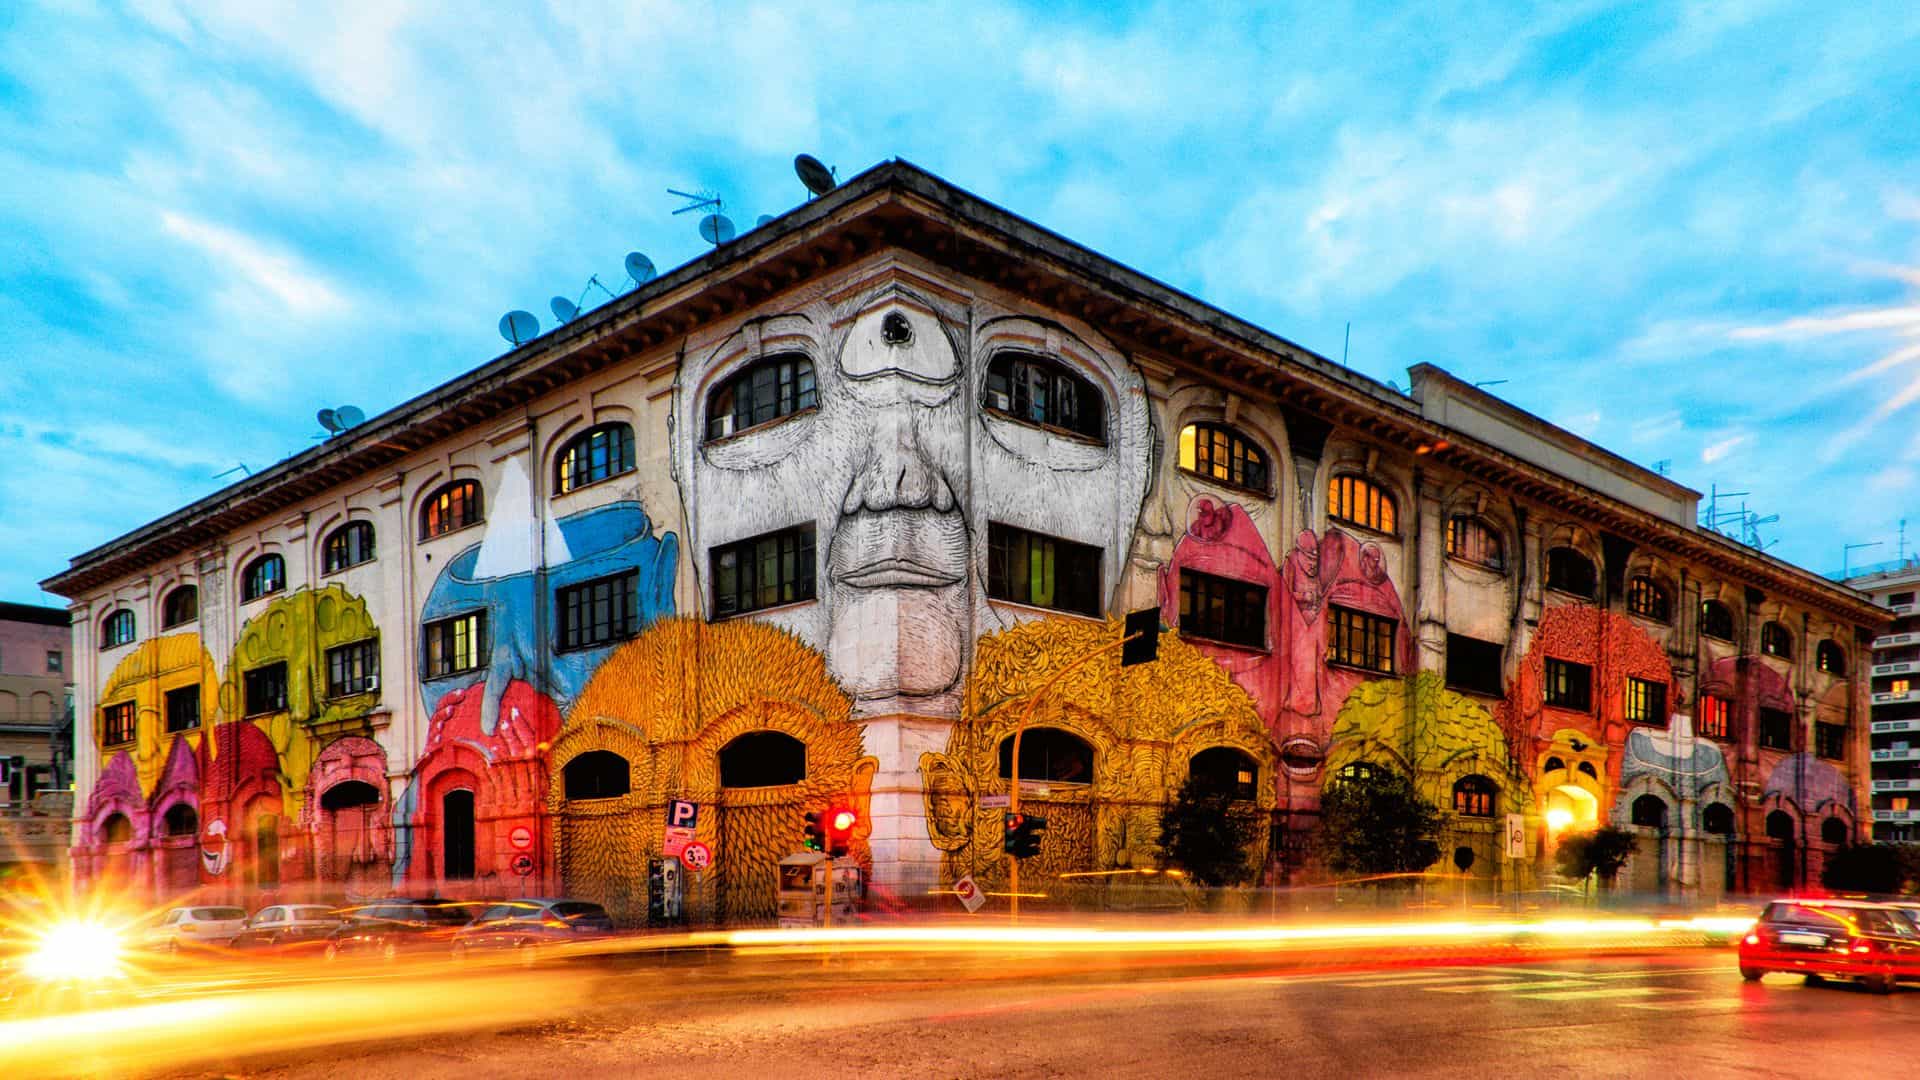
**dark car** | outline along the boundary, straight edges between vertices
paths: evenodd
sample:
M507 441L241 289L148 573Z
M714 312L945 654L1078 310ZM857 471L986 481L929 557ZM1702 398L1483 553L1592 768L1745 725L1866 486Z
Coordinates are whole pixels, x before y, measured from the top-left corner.
M245 926L230 942L234 949L321 949L334 932L342 926L345 916L329 906L304 904L285 904L265 907L248 919Z
M1770 972L1800 973L1812 984L1828 977L1855 978L1877 993L1891 992L1897 980L1920 980L1920 928L1904 910L1885 904L1852 900L1778 900L1769 904L1752 930L1742 939L1739 949L1739 969L1744 979L1755 982Z
M473 923L456 932L453 939L454 954L458 957L490 950L517 950L524 958L531 959L543 948L611 934L614 930L612 919L600 904L564 898L527 898L497 902L487 907Z
M472 921L473 904L432 898L426 899L391 899L372 902L341 910L339 914L346 920L326 937L323 955L330 960L356 955L376 955L389 960L404 952L445 952L457 931Z

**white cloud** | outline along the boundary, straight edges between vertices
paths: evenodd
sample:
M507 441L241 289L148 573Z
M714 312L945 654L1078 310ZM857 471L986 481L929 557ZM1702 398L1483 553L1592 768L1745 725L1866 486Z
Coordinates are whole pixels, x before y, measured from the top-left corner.
M1702 464L1713 464L1725 458L1741 445L1750 440L1749 433L1738 433L1718 440L1704 447L1700 456Z
M347 303L328 281L304 267L296 257L270 250L255 239L237 231L202 222L174 212L164 212L161 217L166 231L224 263L230 275L230 290L240 294L257 287L277 297L289 312L304 317L336 316L346 311Z

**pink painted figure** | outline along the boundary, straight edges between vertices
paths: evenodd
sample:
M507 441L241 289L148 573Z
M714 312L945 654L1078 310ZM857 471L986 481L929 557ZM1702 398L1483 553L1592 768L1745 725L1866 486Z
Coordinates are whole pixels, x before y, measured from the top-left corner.
M1159 597L1163 621L1177 625L1180 611L1180 571L1188 570L1260 585L1272 595L1280 579L1262 537L1244 509L1203 496L1193 500L1189 510L1189 524L1159 582ZM1194 640L1190 643L1217 662L1253 698L1259 714L1271 731L1279 708L1283 659L1277 644L1283 640L1277 608L1270 601L1266 634L1270 650L1257 650Z
M304 878L306 863L299 835L283 817L282 777L277 754L269 737L256 724L245 720L220 723L201 741L199 770L202 780L200 808L202 880L230 891L272 891L288 879Z

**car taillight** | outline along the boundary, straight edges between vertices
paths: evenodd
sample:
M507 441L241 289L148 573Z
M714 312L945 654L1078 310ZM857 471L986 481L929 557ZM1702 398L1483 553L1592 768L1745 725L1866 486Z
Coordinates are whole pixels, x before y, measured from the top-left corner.
M1759 945L1761 940L1757 934L1749 934L1744 938L1744 943L1748 945Z
M1854 941L1851 951L1856 954L1864 954L1873 952L1871 941Z

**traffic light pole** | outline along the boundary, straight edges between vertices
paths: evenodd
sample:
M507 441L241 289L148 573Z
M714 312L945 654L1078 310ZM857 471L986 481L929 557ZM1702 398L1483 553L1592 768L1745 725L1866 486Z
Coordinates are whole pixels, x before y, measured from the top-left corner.
M1008 813L1018 815L1020 803L1020 749L1024 729L1031 721L1040 699L1067 676L1093 660L1120 649L1140 634L1124 635L1117 641L1089 651L1052 676L1029 696L1013 734L1011 770L1012 776ZM1009 858L1009 878L1010 922L1017 922L1019 911L1019 858Z

